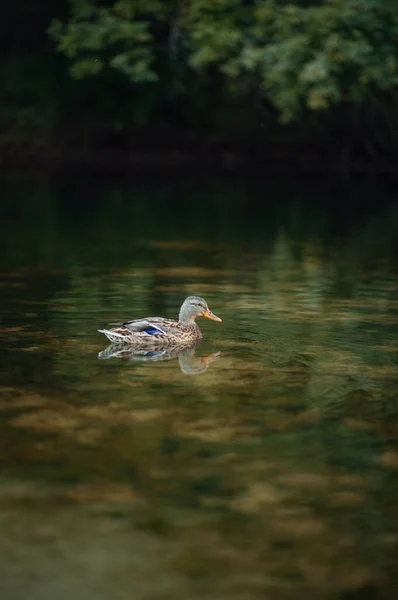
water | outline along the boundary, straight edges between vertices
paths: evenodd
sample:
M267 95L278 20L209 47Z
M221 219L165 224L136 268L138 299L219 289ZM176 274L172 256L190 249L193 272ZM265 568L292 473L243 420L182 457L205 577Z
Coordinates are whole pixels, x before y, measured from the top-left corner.
M1 225L2 259L1 279L2 359L0 410L0 588L2 600L59 598L94 599L212 599L308 598L389 598L397 580L398 363L398 207L381 187L345 190L319 184L230 180L99 181L77 178L63 179L5 179L2 183ZM153 315L176 317L182 300L189 294L203 295L223 323L200 320L204 341L193 351L175 357L107 356L107 340L96 331L110 321Z

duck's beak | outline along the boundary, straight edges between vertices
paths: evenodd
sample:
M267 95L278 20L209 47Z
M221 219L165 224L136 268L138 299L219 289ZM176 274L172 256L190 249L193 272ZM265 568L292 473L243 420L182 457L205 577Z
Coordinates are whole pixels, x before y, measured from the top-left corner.
M203 317L207 318L214 321L221 322L222 322L222 319L217 316L208 309L203 315Z

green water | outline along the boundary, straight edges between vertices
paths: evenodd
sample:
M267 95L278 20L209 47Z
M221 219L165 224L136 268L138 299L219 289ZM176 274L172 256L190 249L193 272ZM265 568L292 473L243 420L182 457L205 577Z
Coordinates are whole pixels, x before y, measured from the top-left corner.
M76 177L34 180L10 177L1 181L1 334L2 370L0 377L0 592L1 600L38 599L195 599L389 598L397 584L396 565L398 541L398 362L398 205L385 186L341 188L336 184L198 178L172 181L158 176L135 182ZM96 331L111 321L155 315L176 318L182 300L189 294L202 295L223 323L198 320L205 338L193 352L161 357L107 356L108 341Z

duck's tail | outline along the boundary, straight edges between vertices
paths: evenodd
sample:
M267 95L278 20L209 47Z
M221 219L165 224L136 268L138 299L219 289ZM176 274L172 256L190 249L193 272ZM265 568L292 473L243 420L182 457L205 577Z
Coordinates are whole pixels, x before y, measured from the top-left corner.
M115 332L115 331L103 329L99 329L98 332L103 333L112 343L116 344L120 344L125 342L125 337L119 333Z

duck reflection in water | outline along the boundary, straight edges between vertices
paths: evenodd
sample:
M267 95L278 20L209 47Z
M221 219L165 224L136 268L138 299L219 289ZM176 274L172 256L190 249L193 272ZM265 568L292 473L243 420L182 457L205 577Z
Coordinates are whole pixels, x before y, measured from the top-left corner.
M200 374L206 371L211 363L218 359L222 352L217 352L200 356L195 355L198 344L190 347L170 348L159 350L138 350L126 345L116 344L112 344L98 353L98 359L121 358L119 359L149 362L155 362L169 360L178 358L181 371L187 375L195 375Z

